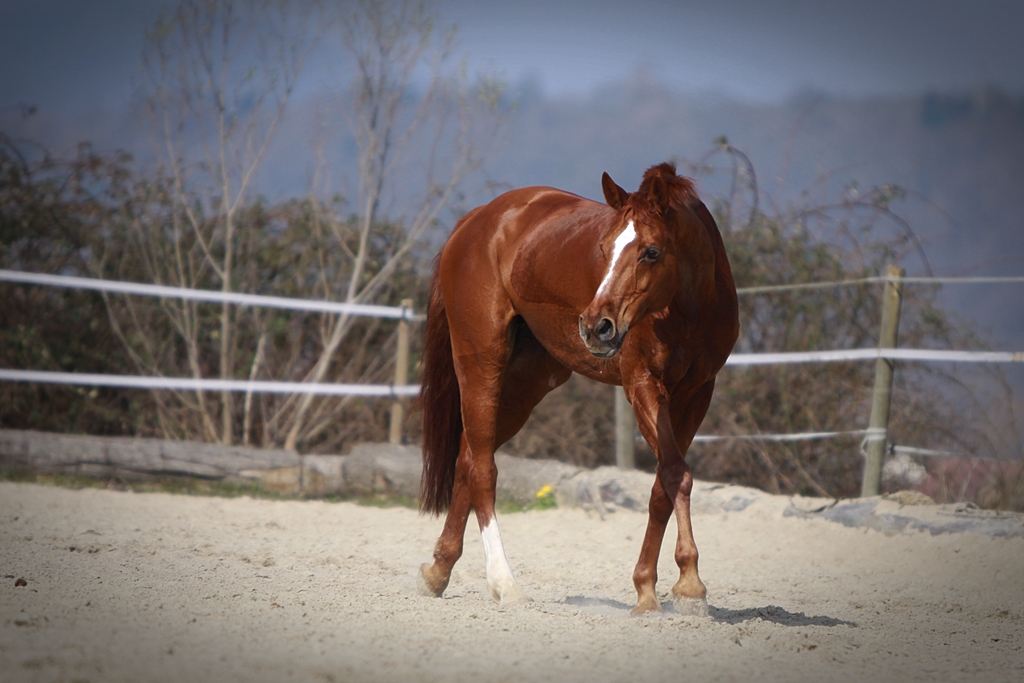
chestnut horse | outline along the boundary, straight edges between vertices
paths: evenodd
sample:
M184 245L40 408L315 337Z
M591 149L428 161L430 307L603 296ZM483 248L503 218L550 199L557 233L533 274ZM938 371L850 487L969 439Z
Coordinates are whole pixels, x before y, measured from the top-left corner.
M475 511L484 545L488 591L502 606L527 600L516 584L502 544L495 512L495 450L518 432L541 399L576 372L605 384L622 385L635 413L640 430L658 458L657 478L651 493L648 524L633 579L639 597L633 613L662 610L655 591L658 557L667 523L674 510L678 525L675 558L681 574L671 593L682 611L706 613L706 588L699 578L689 510L692 476L684 457L710 403L717 372L724 365L738 335L737 299L731 271L715 220L696 194L692 181L677 175L673 164L664 163L646 171L637 193L627 193L605 173L601 182L607 205L545 186L513 190L468 213L456 226L438 258L431 287L420 399L423 410L423 471L420 502L423 512L448 514L431 563L421 566L419 582L421 592L439 597L447 587L454 564L462 554L465 526L471 509Z

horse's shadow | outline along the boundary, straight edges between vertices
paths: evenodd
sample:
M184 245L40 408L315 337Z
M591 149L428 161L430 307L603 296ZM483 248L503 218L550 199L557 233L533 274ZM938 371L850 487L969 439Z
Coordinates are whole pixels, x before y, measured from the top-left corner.
M824 615L809 616L802 612L791 612L779 606L771 605L764 607L748 608L735 610L717 607L709 605L709 615L716 621L721 623L734 624L760 619L785 626L839 626L858 627L857 623Z
M561 601L562 604L584 608L586 611L601 614L618 615L623 612L628 613L632 606L622 602L610 599L586 597L586 596L577 595L575 596L568 596Z
M784 626L846 626L856 628L858 623L823 615L809 616L802 612L791 612L774 604L762 607L739 609L722 608L709 605L708 614L716 623L735 624L760 619ZM607 614L620 614L629 612L633 605L614 600L581 596L566 596L562 604L585 608L588 611ZM667 615L676 613L674 605L670 600L661 604Z

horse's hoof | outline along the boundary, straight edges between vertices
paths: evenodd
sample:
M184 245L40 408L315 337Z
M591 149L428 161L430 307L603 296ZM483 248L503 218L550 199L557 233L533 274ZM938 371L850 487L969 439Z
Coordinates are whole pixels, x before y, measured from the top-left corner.
M688 616L707 617L709 613L708 605L706 597L692 598L688 598L677 596L673 596L673 603L676 611L679 615Z
M417 579L417 583L418 591L421 595L429 597L441 597L448 584L448 579L438 580L432 577L433 571L433 565L425 563L420 567Z
M630 611L630 615L634 617L659 613L663 611L663 609L660 603L657 599L649 599L647 600L640 600L636 606Z
M501 608L521 605L530 602L530 599L521 591L516 583L511 578L498 582L494 585L488 584L488 591L493 600L498 603Z
M511 589L507 589L503 592L498 601L501 608L513 607L523 605L532 601L516 586L513 586Z

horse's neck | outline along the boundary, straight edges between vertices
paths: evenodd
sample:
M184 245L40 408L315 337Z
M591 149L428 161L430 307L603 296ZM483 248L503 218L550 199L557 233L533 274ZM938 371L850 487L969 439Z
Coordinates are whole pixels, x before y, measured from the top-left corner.
M686 256L680 260L680 279L684 296L700 302L718 299L717 290L717 267L718 255L711 237L705 229L694 226L684 238L680 252Z
M682 311L688 311L700 318L705 318L710 314L716 317L738 308L731 270L720 234L715 226L707 226L703 229L695 228L685 241L682 252L691 256L680 264L680 278L681 286L676 295L676 303Z

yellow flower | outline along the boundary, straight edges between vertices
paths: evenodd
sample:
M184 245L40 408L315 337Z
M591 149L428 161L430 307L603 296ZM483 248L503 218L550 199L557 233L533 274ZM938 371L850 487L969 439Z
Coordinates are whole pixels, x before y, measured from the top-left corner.
M542 498L551 494L552 492L552 487L549 485L544 485L541 489L537 491L536 496L538 498Z

